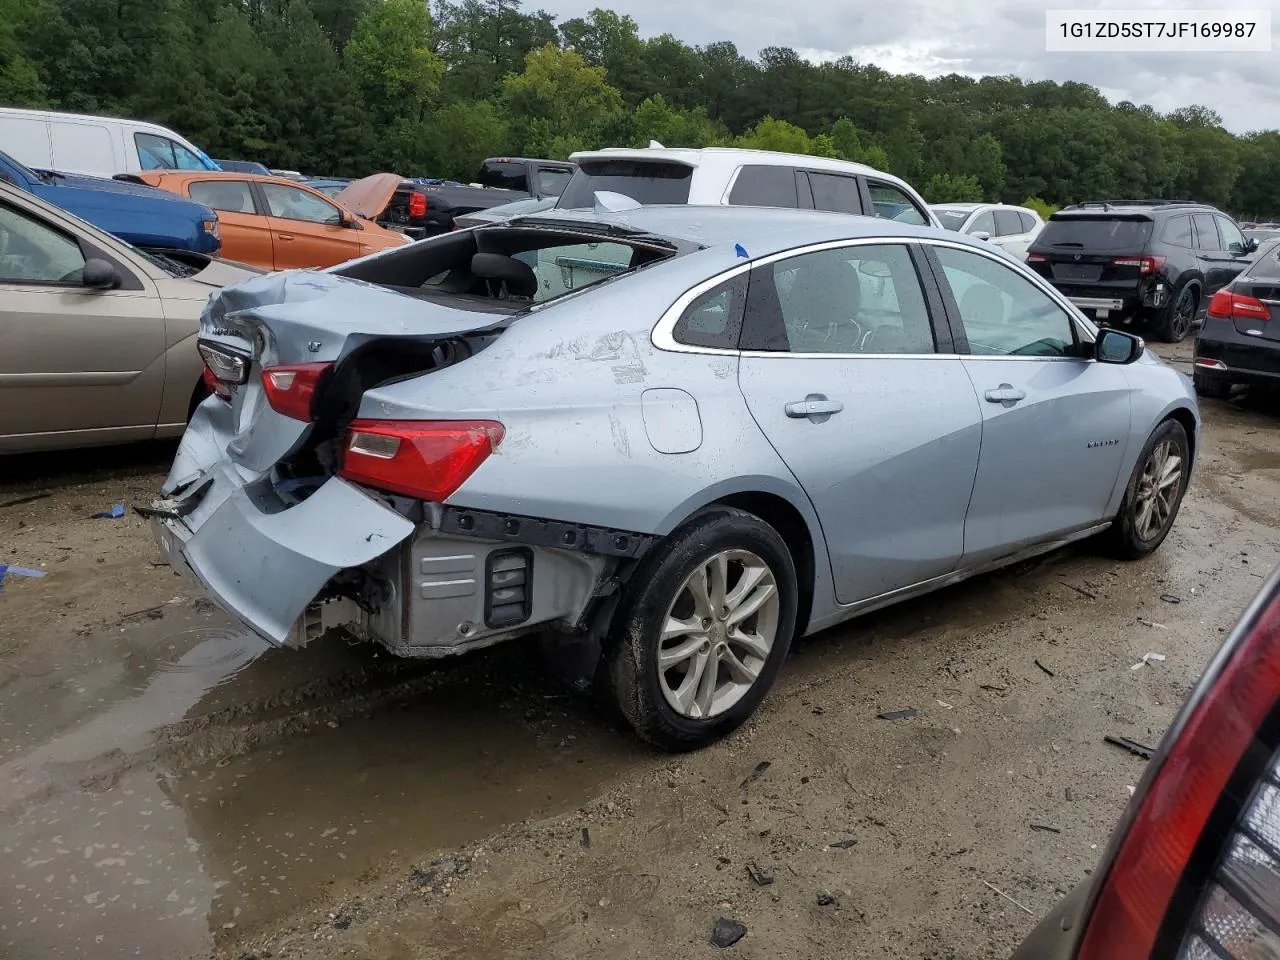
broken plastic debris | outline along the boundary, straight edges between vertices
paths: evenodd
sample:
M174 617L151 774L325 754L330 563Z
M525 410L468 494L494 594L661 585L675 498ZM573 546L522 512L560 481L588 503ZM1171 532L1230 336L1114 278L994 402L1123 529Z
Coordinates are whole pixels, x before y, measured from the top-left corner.
M771 761L761 761L756 766L752 772L742 781L741 788L744 788L757 779L766 771L771 767Z
M719 948L727 948L734 945L745 936L747 929L743 924L727 918L721 917L716 922L711 939L712 944Z
M1138 617L1136 622L1152 628L1165 630L1169 629L1166 625L1146 619L1147 618Z
M919 710L913 707L895 711L878 714L876 718L893 721L913 718L919 715Z
M3 591L3 585L6 575L9 574L31 578L41 578L46 576L46 571L28 567L4 564L0 564L0 591Z
M118 519L124 517L125 513L125 504L115 504L107 511L103 511L90 515L94 519Z
M1154 652L1147 652L1138 663L1133 664L1130 668L1133 671L1139 670L1145 665L1156 662L1162 662L1166 660L1166 655Z
M748 254L745 248L740 244L735 244L735 253L737 257L742 258L748 258Z
M1144 759L1150 759L1155 752L1155 748L1124 737L1106 735L1103 740L1107 743L1122 748Z

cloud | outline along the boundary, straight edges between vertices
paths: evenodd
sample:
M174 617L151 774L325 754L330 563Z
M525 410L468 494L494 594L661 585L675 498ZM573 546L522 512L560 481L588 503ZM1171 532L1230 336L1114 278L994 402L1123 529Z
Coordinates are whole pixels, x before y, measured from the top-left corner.
M1198 102L1220 112L1228 129L1236 133L1280 127L1280 92L1272 82L1276 53L1048 53L1045 49L1045 9L1067 7L1065 0L988 0L983 5L955 0L807 0L803 3L780 4L773 0L737 0L727 5L689 4L680 0L554 0L526 0L526 11L542 7L562 20L581 15L597 4L634 17L644 37L667 32L694 46L727 39L750 57L766 46L789 46L815 62L848 55L892 72L938 76L953 72L975 76L1012 74L1027 80L1079 81L1097 86L1113 103L1124 100L1151 105L1163 112ZM1280 0L1247 0L1210 4L1180 0L1125 0L1124 7L1158 10L1210 7L1272 10L1273 25L1280 22ZM1071 7L1083 9L1104 7L1100 0L1069 0Z

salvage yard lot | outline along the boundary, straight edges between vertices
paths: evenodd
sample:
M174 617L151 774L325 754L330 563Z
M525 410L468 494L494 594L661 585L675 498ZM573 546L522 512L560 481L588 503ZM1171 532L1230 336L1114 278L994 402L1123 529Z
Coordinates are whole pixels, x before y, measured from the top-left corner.
M115 503L144 503L161 483L172 446L12 460L0 489L0 562L45 569L44 579L6 578L0 612L0 955L17 960L54 955L150 956L431 958L714 956L709 934L720 916L747 926L733 956L982 958L1006 955L1050 905L1091 869L1145 762L1102 741L1107 734L1155 744L1221 638L1280 557L1280 410L1273 399L1204 402L1205 428L1194 481L1168 542L1145 563L1117 564L1081 546L864 618L799 643L772 696L742 732L698 754L674 758L652 754L541 672L533 650L506 646L444 667L407 663L329 637L309 652L267 651L162 565L141 519L87 519ZM1185 371L1189 345L1162 348ZM877 716L908 707L919 715L892 721Z

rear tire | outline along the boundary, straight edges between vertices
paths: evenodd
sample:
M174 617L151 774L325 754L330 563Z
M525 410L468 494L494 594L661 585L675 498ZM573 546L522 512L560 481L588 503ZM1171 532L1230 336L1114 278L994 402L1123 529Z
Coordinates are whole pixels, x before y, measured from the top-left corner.
M1173 343L1182 342L1194 327L1199 300L1198 288L1189 284L1182 288L1161 313L1153 328L1154 335L1164 342Z
M1161 423L1151 435L1137 459L1118 514L1110 530L1103 535L1111 552L1121 559L1134 560L1143 558L1155 551L1167 536L1177 515L1188 484L1191 464L1190 446L1185 429L1178 421L1170 419Z
M602 679L628 723L642 739L666 751L687 751L706 746L733 731L754 712L773 684L793 638L798 606L798 589L793 559L781 535L758 517L732 507L715 507L698 514L651 553L630 578L631 589L614 619L602 666Z
M1230 396L1232 386L1229 381L1202 373L1198 370L1193 370L1193 383L1196 393L1200 396L1212 399L1226 399Z

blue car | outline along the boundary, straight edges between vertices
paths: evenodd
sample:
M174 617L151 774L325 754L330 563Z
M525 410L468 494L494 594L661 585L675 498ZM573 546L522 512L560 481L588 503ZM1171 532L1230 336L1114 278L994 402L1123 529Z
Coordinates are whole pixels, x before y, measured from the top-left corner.
M206 255L215 255L221 247L217 216L209 206L172 195L149 186L117 180L63 174L51 171L34 171L0 151L0 179L58 206L87 222L143 249L188 251Z

